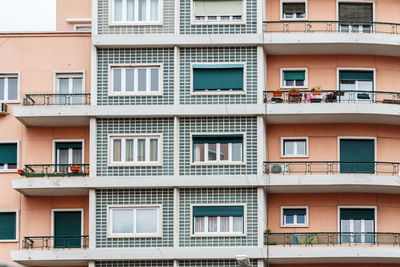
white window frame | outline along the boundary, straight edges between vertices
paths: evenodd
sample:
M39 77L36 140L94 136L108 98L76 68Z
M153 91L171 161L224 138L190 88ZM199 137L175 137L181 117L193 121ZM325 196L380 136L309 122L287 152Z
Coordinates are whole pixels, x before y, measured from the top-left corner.
M375 0L336 0L336 19L338 22L339 18L339 4L342 3L371 3L373 7L373 21L375 21L375 15L376 9L375 4Z
M157 63L155 64L151 63L149 64L109 64L108 77L108 95L111 96L163 96L163 77L164 63ZM126 69L131 69L129 68L135 69L144 68L148 69L155 68L159 68L159 91L145 91L141 92L137 91L130 92L126 92ZM114 74L113 69L124 69L124 71L121 71L121 92L114 92L113 89L114 84L113 79ZM151 77L152 76L148 75L149 71L146 71L146 85L150 85ZM139 83L138 82L138 78L135 73L135 84Z
M339 78L340 71L372 71L373 73L373 90L370 92L375 92L376 90L376 68L368 68L350 67L338 67L337 70L337 90L340 90L340 76Z
M245 62L196 62L190 64L190 95L197 96L222 95L245 95L247 90L247 63ZM194 76L193 65L199 65L197 64L206 65L226 65L243 64L243 89L241 90L202 90L194 91L193 80L194 82Z
M16 169L0 169L0 173L17 173L20 168L20 141L18 140L11 140L9 141L0 141L0 145L3 144L17 144L17 164ZM5 165L7 165L6 163Z
M308 18L308 0L280 0L280 20L297 20L301 21L302 20L307 20ZM305 5L305 17L303 18L285 18L283 15L283 4L285 3L304 3Z
M82 92L80 93L84 94L86 91L86 81L85 83L86 78L85 71L83 70L81 71L54 71L53 78L54 79L53 86L53 91L55 94L59 93L59 82L60 82L59 78L69 78L69 93L72 94L72 78L82 78Z
M220 237L218 236L227 237L245 237L247 234L247 204L245 203L226 203L210 204L206 203L208 204L191 204L190 207L190 236L193 237ZM220 232L202 233L194 233L194 224L193 207L197 207L198 206L243 206L243 233L237 233L233 232L227 233ZM218 223L217 229L219 230L218 228L219 224Z
M77 32L82 32L91 33L92 31L92 26L89 22L88 24L74 24L74 31ZM91 28L88 30L83 30L81 29L86 29L84 28Z
M131 166L162 166L163 162L163 141L162 143L163 138L163 134L159 133L155 134L151 133L152 134L108 134L108 166L112 167ZM158 139L158 162L146 161L135 161L135 158L137 158L137 139L142 139L142 138L147 140L150 139ZM122 161L125 154L125 148L122 140L121 144L121 162L113 162L113 145L112 140L117 138L126 139L130 138L134 139L134 161L130 162ZM146 142L146 151L150 151L150 142ZM146 158L150 157L150 153L146 153Z
M0 98L0 102L5 103L20 103L20 99L21 87L20 85L21 81L21 76L19 70L18 72L14 72L10 71L12 72L0 72L0 78L7 78L5 79L4 88L4 100L1 100ZM15 100L8 100L8 78L17 78L17 99Z
M208 20L200 21L195 19L194 10L194 1L196 0L190 0L190 11L191 21L191 25L245 25L247 20L246 19L246 13L247 9L246 8L247 4L247 0L242 0L242 16L241 20L230 20L226 21L222 20L214 20L216 21Z
M291 88L304 89L308 88L308 68L306 67L304 68L281 68L280 71L280 87L283 88ZM287 71L303 71L305 72L305 76L304 85L302 86L286 86L284 80L284 72Z
M206 132L204 133L200 132L196 132L194 133L190 133L190 165L195 166L219 166L240 165L246 165L247 160L246 139L246 133L244 132L226 132L222 133L218 132L219 133ZM243 153L242 160L241 162L237 161L210 161L198 162L194 162L193 157L194 150L193 149L193 135L200 135L204 136L213 135L222 135L220 136L229 135L242 135L243 137L243 141L242 145ZM217 152L216 152L218 155L218 148L217 146Z
M0 213L11 213L11 212L15 213L16 219L15 226L16 238L14 239L0 240L0 243L10 243L19 242L19 210L17 209L8 210L4 209L5 210L0 210Z
M281 215L281 226L282 228L299 227L309 227L309 206L282 206L280 207ZM294 218L294 223L292 224L286 224L284 216L284 213L283 213L285 209L306 209L305 222L304 224L298 224L297 221L297 214Z
M307 137L281 137L281 158L305 158L309 157L309 137L305 136ZM299 154L287 155L283 152L285 151L284 147L285 141L291 141L294 140L305 140L305 146L306 154Z
M374 227L376 233L377 231L377 225L378 227L377 220L378 220L377 213L377 206L350 206L340 205L338 206L337 207L337 227L339 234L341 231L341 227L340 210L343 209L374 209Z
M159 25L163 25L163 12L164 8L163 4L163 0L159 0L159 20L157 21L126 21L126 0L123 0L122 9L122 21L114 21L114 0L108 0L109 12L109 26L134 26ZM138 1L136 0L135 3L135 16L138 17ZM146 12L146 16L149 16L150 10L150 8L147 8ZM148 4L151 1L147 0Z
M83 139L53 139L52 142L52 154L53 152L52 160L52 164L54 164L60 161L55 157L57 156L56 149L56 143L60 143L77 142L81 142L82 144L82 164L84 164L85 160L84 155L85 157L85 152L84 154L85 148L85 140ZM71 156L70 154L69 156ZM72 154L72 151L71 152Z
M110 238L152 238L157 237L161 238L163 235L163 227L162 223L163 215L162 205L156 205L151 204L147 205L107 205L107 237ZM112 209L147 209L145 208L152 209L158 209L157 218L158 216L157 226L158 232L153 234L149 233L141 234L143 233L113 233L112 231L113 227L112 222L113 218L112 217ZM136 227L136 221L133 220L134 232ZM135 210L133 219L135 219Z

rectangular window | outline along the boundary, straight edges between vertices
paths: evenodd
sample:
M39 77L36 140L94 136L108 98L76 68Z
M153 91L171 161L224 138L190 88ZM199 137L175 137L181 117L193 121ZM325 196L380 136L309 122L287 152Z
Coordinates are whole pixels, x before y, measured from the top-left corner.
M244 206L193 206L193 234L220 235L228 234L239 235L244 234Z
M56 86L55 90L57 95L54 96L54 103L62 105L69 104L83 104L85 101L85 97L81 94L85 93L83 92L84 86L83 73L70 74L66 73L58 73L56 76Z
M368 93L374 90L374 71L349 70L339 70L339 89L346 91L353 91L351 92L344 92L344 96L340 96L340 101L343 102L355 101L360 102L370 102L372 98L372 94Z
M160 206L150 206L148 207L115 207L109 209L110 215L110 222L109 234L113 236L151 236L160 235Z
M305 19L306 17L306 6L305 2L300 2L283 2L282 5L282 18L285 19Z
M282 138L282 156L293 157L307 157L308 155L308 142L307 138Z
M281 207L281 212L282 216L281 219L281 223L282 227L303 227L308 226L308 207Z
M55 163L58 164L57 169L58 172L71 172L70 167L69 165L73 165L75 164L79 166L84 163L83 162L83 155L82 142L56 142L55 145L56 149L55 154ZM81 167L81 171L85 171Z
M16 143L0 143L0 172L3 171L16 171L17 169L17 153L18 147Z
M282 83L281 87L284 88L306 88L307 86L306 74L307 74L305 69L301 69L303 70L282 70Z
M344 138L339 140L340 156L340 173L360 173L371 174L375 173L375 140L361 139L350 139Z
M15 102L19 100L19 90L18 75L14 74L12 75L4 74L0 74L0 100L1 102L5 102L9 101L11 102Z
M110 150L111 158L110 164L129 165L134 165L159 164L161 161L161 139L160 135L156 135L152 136L114 136L110 138L111 146L111 152Z
M244 151L243 140L243 134L235 134L231 135L192 135L193 147L193 163L212 163L221 164L240 163L244 161L243 156Z
M341 242L346 244L350 243L365 243L370 244L375 242L375 209L367 208L340 208L340 220Z
M211 22L222 23L243 22L243 0L193 0L193 8L194 22L200 22L209 23Z
M16 241L17 239L17 213L15 212L0 212L0 242L3 241Z
M373 21L373 3L340 3L338 8L339 12L340 30L341 32L370 33L372 30L372 26L371 22Z
M112 67L111 72L111 82L112 80L111 89L111 93L115 95L144 95L159 94L161 91L161 68L159 64L154 66L118 67Z
M192 68L193 72L193 92L210 91L244 91L244 64L193 64Z
M160 0L112 0L112 23L129 24L136 24L157 23L161 23L161 7Z

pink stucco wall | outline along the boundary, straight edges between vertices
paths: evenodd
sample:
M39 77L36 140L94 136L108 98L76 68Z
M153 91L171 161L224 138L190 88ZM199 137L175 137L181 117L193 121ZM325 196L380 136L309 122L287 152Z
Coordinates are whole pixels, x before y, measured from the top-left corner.
M71 18L75 19L80 18L78 19L85 18L91 18L91 0L57 0L56 11L56 31L72 31L74 28L74 24L66 21L66 19Z

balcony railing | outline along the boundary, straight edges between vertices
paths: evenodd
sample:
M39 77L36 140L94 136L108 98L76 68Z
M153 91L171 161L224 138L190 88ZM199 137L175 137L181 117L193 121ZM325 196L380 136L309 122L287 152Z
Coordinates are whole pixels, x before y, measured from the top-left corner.
M264 170L265 174L292 175L306 175L319 174L317 175L326 174L326 175L333 174L365 174L388 175L399 176L399 168L400 162L355 162L333 161L266 161L264 164Z
M27 177L54 177L87 176L89 175L89 164L33 164L29 165L25 165L24 169L18 171L20 175Z
M377 22L373 21L369 22L363 21L340 21L318 20L285 20L283 21L264 21L264 31L267 33L317 33L321 32L328 33L367 33L371 34L375 33L394 34L400 34L400 23L381 22Z
M83 93L81 94L26 94L23 103L25 106L44 105L59 105L63 106L68 105L90 105L90 93Z
M264 236L264 245L271 245L294 246L298 245L309 246L326 246L345 245L349 246L368 245L384 245L399 246L400 233L378 232L315 232L311 233L266 233Z
M22 248L25 249L62 249L79 248L88 249L88 235L81 235L77 236L73 235L74 236L33 236L25 237L22 243Z
M288 90L272 91L264 91L264 103L371 103L394 104L400 104L400 91L396 92L386 91L377 91L343 90L324 90L320 91L304 90Z

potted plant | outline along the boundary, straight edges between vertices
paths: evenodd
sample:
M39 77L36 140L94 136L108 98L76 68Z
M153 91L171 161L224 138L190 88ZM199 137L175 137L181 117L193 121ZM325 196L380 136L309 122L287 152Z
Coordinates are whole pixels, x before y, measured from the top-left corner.
M271 235L271 231L270 229L266 229L264 232L265 236L265 239L266 245L277 245L277 242L271 242L270 243L269 238Z
M299 90L297 89L290 89L289 94L289 96L294 96L295 97L300 96Z
M322 91L321 92L321 87L322 86L318 85L316 86L311 89L311 93L314 95L321 95Z
M280 89L276 89L273 93L273 97L282 97L282 93Z
M25 171L21 169L20 169L17 171L20 176L24 176L25 175Z
M81 168L79 165L74 165L70 166L71 173L72 172L79 172Z

